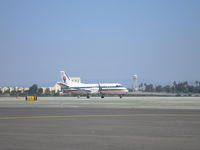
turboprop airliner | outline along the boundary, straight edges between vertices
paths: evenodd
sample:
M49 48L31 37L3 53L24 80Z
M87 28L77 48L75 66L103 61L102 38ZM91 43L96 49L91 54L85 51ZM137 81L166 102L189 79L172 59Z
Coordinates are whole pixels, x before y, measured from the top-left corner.
M61 76L62 80L62 82L57 82L62 88L64 90L73 93L82 94L86 94L88 99L89 97L90 99L90 95L94 93L99 93L101 96L101 98L104 98L104 95L107 94L115 94L119 95L120 98L122 98L122 95L126 94L128 91L129 90L120 84L118 83L106 83L90 84L80 83L74 82L68 77L64 71L60 71Z

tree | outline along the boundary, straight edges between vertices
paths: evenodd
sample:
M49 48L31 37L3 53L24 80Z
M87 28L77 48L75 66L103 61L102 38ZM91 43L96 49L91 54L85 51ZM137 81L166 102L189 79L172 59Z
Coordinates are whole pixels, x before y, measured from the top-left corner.
M177 89L177 84L175 80L172 85L172 89L173 93L176 93Z
M33 84L29 89L29 94L32 95L36 95L38 92L38 88L37 84Z
M42 96L43 92L43 89L42 88L38 88L38 95L41 96Z
M46 88L45 93L45 95L50 95L51 93L49 88Z
M172 87L168 85L166 86L164 86L163 89L165 92L169 93L173 91Z
M194 90L196 89L195 88L194 86L188 86L188 92L192 93L197 91Z
M156 92L161 92L163 89L161 85L157 85L159 86L156 86Z
M199 81L195 81L196 87L200 86L200 82Z
M12 96L16 96L17 94L18 93L14 90L10 92L11 97Z
M10 94L10 88L9 88L3 92L6 94Z
M145 84L147 83L141 84L140 83L140 87L143 85L145 93L146 92L155 92L153 91L160 92L177 93L200 93L200 83L199 81L195 81L195 84L191 85L186 81L182 82L179 82L173 81L171 85L161 86L162 85L154 86L152 85L154 84ZM141 88L140 89L141 90L142 90Z
M145 89L146 92L153 92L154 90L154 88L152 84L146 84Z
M188 91L188 86L189 86L187 81L183 82L183 92L187 93Z
M139 84L139 90L144 91L145 87L143 83Z

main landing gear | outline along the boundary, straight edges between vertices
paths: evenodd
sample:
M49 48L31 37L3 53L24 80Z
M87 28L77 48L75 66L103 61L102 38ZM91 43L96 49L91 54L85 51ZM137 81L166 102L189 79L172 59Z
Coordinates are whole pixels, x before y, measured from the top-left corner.
M101 98L104 98L104 95L101 95Z
M89 99L90 97L90 95L88 93L86 97Z

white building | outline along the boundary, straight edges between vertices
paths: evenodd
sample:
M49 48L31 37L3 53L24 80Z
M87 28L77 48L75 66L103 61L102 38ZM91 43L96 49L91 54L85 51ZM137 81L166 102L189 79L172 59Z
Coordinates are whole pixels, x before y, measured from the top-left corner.
M55 91L57 93L61 91L61 86L56 83L53 87L50 87L50 91Z
M22 94L24 91L28 91L29 89L30 88L18 87L0 87L0 91L1 89L2 93L5 93L5 91L10 91L8 92L16 91L20 91ZM42 88L43 89L43 93L45 93L46 89L49 89L50 92L55 91L55 93L61 92L61 86L56 83L53 87L39 87L37 88ZM80 83L81 82L81 78L79 77L70 77L70 79L74 82Z
M29 90L29 88L19 87L0 87L0 91L1 89L2 93L5 93L7 91L11 92L14 91L18 92L19 91L22 93L27 90Z
M55 93L57 93L61 91L61 86L56 83L53 87L40 87L43 89L43 93L45 93L45 92L48 88L50 92L55 91Z
M70 81L71 80L74 82L81 83L81 78L79 77L70 77Z
M2 87L1 89L3 94L6 90L7 91L11 89L8 87Z

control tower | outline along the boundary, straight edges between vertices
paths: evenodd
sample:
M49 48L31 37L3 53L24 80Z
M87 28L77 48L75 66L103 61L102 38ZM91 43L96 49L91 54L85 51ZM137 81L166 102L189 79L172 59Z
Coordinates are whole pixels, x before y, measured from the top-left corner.
M138 76L137 75L133 75L133 81L132 86L133 92L136 91L138 91L138 87L137 82Z

